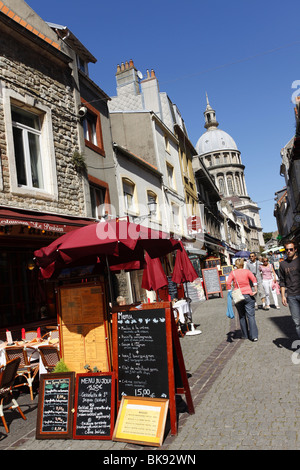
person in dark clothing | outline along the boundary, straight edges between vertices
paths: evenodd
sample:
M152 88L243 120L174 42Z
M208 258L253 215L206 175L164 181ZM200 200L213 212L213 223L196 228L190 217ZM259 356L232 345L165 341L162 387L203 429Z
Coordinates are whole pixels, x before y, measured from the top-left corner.
M285 306L289 305L290 312L295 325L298 337L300 338L300 260L298 256L298 251L294 241L284 243L287 259L280 262L279 271L280 286L282 303Z

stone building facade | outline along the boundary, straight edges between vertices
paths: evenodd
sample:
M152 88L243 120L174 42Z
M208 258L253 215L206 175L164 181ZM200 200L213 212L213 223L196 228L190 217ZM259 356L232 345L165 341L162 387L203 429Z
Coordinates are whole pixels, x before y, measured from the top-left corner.
M89 185L85 171L79 168L75 157L82 151L81 122L78 113L78 95L77 66L72 49L23 0L6 0L0 3L0 149L1 155L0 192L0 331L8 326L29 325L33 322L41 322L57 317L54 283L39 281L38 271L33 262L33 251L49 244L57 236L94 221L88 212L89 200Z
M19 23L7 22L2 14L0 53L1 77L1 91L0 114L2 176L0 198L0 203L28 210L46 211L77 216L86 216L83 188L82 175L77 172L71 156L79 147L77 123L78 119L74 99L74 82L70 65L71 60L68 54L42 39L33 42L32 34L27 28L28 34L24 36ZM16 158L15 146L25 144L25 138L30 140L23 157ZM44 22L41 34L55 38ZM31 15L31 27L35 26Z
M299 246L300 240L300 99L297 97L294 110L295 114L296 128L295 134L281 151L282 162L280 168L280 174L285 178L285 187L275 193L275 200L274 215L276 218L279 234L283 241L294 240Z

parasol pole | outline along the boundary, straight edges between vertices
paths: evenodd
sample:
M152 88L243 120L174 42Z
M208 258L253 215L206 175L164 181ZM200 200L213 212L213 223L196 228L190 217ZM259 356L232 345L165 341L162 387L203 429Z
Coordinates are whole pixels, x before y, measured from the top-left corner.
M113 296L112 287L111 278L111 274L110 270L107 255L106 258L106 264L108 275L109 292L110 298L111 306L113 306Z

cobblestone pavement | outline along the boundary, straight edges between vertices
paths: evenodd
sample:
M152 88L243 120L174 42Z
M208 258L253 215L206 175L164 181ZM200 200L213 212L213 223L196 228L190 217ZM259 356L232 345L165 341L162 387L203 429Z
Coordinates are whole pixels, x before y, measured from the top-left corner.
M259 332L259 339L256 343L240 339L239 323L237 319L230 320L226 317L227 293L221 298L217 296L193 305L193 320L197 328L202 330L202 335L186 336L180 339L196 414L191 415L186 412L179 412L177 436L167 435L159 451L239 450L291 450L300 448L299 421L300 417L299 394L300 362L296 353L297 344L292 348L293 341L297 340L288 308L281 306L280 311L272 307L269 311L257 310L256 316ZM114 451L159 450L143 446L118 442L96 440L35 440L35 431L38 397L31 402L28 393L23 393L18 400L27 417L27 421L22 420L15 411L7 411L5 415L10 428L10 434L6 435L3 425L0 425L0 450L99 450Z

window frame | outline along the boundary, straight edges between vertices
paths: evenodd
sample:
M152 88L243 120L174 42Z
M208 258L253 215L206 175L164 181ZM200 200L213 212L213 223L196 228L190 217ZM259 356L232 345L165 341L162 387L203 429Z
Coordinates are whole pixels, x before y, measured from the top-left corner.
M106 192L106 188L93 184L90 183L90 187L91 207L92 217L96 219L100 219L105 216L106 210L105 211ZM95 201L95 205L93 205L93 200ZM98 209L101 208L101 210Z
M37 104L34 98L29 95L24 96L11 89L3 88L2 92L3 96L4 121L5 125L5 132L9 173L10 191L13 195L34 197L38 199L53 201L58 201L58 192L57 175L54 142L51 108L40 103ZM17 170L15 154L15 147L13 133L12 107L20 108L40 117L40 144L43 174L44 188L31 187L18 184ZM3 180L1 182L1 189L3 189Z
M41 133L42 135L41 126L41 117L37 114L30 112L26 110L27 114L31 114L38 120L39 128L40 129L36 129L29 126L18 121L14 121L12 116L12 124L14 144L15 154L15 158L17 174L17 182L19 187L24 187L30 189L37 189L44 190L44 178L43 159L41 143ZM39 186L34 186L34 178L32 170L32 156L30 146L30 141L29 134L32 134L38 137L38 148L41 178ZM20 145L23 149L23 161L25 173L25 176L27 184L23 184L19 182L18 169L18 164L16 156L16 148L15 141L16 137L13 129L17 129L21 131ZM22 109L12 104L11 107L11 111L15 110L15 114L16 113L22 114Z
M147 205L149 209L149 204L151 203L151 199L156 205L156 209L154 214L151 214L151 218L155 220L157 220L159 219L158 214L159 214L158 201L158 197L156 193L152 190L147 190Z
M92 150L105 157L101 121L101 116L99 111L89 103L82 98L81 97L81 102L87 109L87 113L82 120L82 125L85 143L86 146ZM94 123L95 127L92 140L86 138L86 134L85 123L89 117ZM89 126L87 126L87 130L89 130Z
M83 58L78 55L76 55L77 62L77 66L79 70L88 76L89 75L88 66L88 62L86 62Z
M171 226L173 229L174 233L180 233L182 227L181 226L181 220L180 209L179 205L173 202L171 202L171 207L172 221Z
M175 178L174 167L170 163L166 162L167 178L168 184L171 189L176 190Z
M227 175L226 182L227 180L228 195L230 196L234 195L234 185L233 176L231 175Z
M95 177L90 174L88 174L88 178L90 193L90 197L91 199L91 188L99 189L99 190L103 191L104 196L103 209L103 213L99 218L103 217L105 215L109 215L111 212L111 207L110 196L109 187L108 183ZM95 218L93 213L92 206L92 201L90 200L91 208L90 206L90 211L91 217Z
M122 190L124 205L124 212L128 214L137 214L137 210L136 191L136 184L128 178L123 176L122 181ZM132 188L132 194L128 193L124 191L124 184L126 184ZM130 195L132 204L128 208L127 199L127 195Z
M169 138L167 134L164 134L164 142L165 146L165 150L168 154L172 153L170 151L170 143Z

